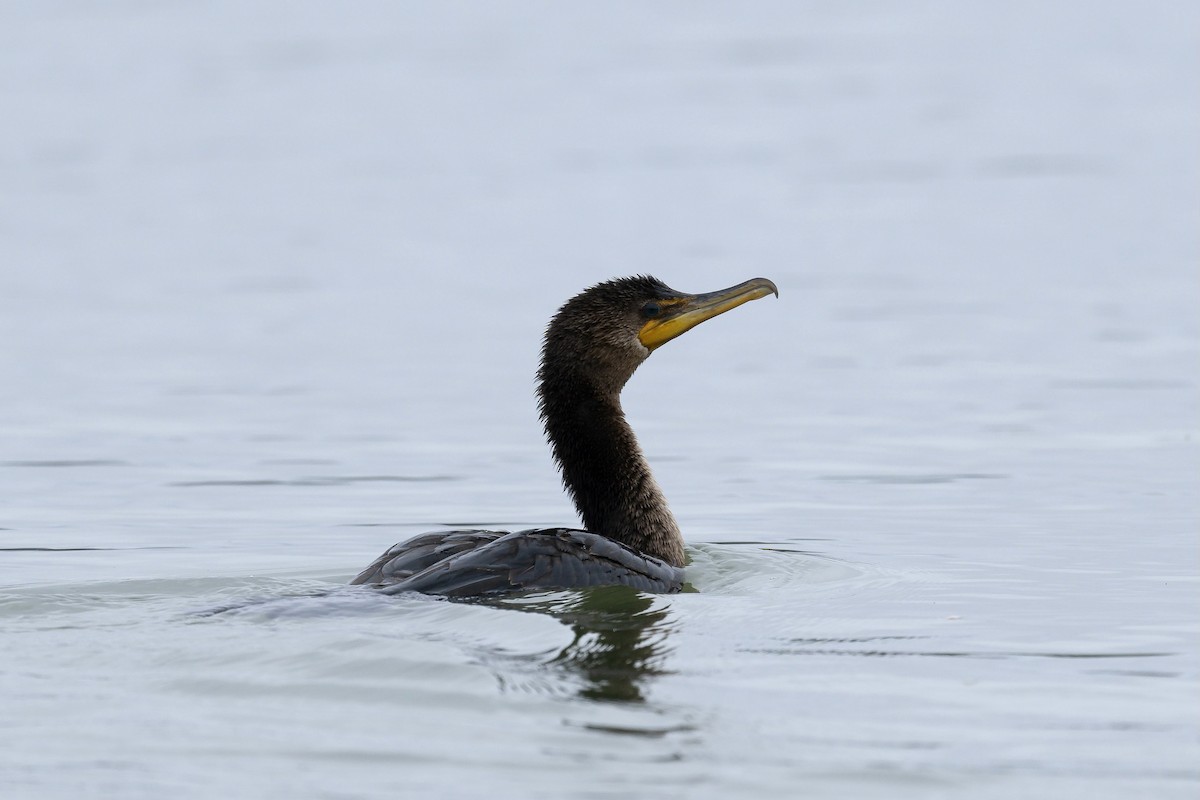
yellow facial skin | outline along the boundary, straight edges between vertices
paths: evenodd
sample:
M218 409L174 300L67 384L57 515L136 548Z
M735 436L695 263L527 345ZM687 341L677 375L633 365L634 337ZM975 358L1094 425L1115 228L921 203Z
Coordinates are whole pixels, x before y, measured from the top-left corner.
M651 351L686 332L702 322L750 301L772 294L778 297L778 289L772 281L764 278L755 278L724 290L698 295L685 295L658 301L662 310L659 315L647 321L640 330L638 337L642 345Z

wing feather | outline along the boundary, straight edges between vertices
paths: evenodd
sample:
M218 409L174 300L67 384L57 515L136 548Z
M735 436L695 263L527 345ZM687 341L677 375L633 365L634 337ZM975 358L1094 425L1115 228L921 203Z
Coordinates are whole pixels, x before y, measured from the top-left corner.
M352 581L358 584L377 584L386 593L418 592L455 597L465 597L531 590L566 589L605 585L625 585L649 592L678 592L682 587L683 571L656 558L650 557L605 537L581 530L557 528L506 533L470 530L421 535L389 550Z

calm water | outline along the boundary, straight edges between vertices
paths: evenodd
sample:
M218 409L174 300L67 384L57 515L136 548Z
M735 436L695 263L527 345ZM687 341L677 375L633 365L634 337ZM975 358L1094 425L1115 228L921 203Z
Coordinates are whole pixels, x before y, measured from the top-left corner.
M410 797L1190 797L1200 790L1200 380L1200 105L1200 14L1194 4L797 4L459 4L322 6L304 3L52 3L5 4L0 18L0 643L0 793L6 798ZM661 598L614 590L545 594L485 605L377 595L343 584L392 542L449 524L515 528L575 522L541 440L531 389L541 328L560 301L599 278L651 271L681 290L706 291L765 274L783 294L737 310L656 353L626 390L626 408L690 542L692 593Z

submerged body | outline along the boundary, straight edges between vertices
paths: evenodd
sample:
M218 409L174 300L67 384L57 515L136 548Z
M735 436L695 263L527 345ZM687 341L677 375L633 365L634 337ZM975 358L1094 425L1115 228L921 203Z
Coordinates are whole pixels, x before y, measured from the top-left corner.
M560 528L507 532L460 530L424 534L392 547L353 580L352 584L372 584L391 594L410 591L461 597L540 589L557 589L619 584L654 592L677 592L683 587L684 539L621 410L620 393L628 379L653 350L704 321L751 300L778 293L774 283L760 277L723 291L700 295L682 294L649 276L613 280L594 286L568 301L550 322L545 336L538 378L539 407L548 439L566 487L588 531Z

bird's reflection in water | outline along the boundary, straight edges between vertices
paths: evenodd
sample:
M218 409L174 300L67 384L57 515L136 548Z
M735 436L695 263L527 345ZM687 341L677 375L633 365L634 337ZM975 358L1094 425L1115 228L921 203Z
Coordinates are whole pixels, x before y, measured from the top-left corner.
M508 599L496 603L506 608L544 614L560 621L572 629L573 640L555 655L543 661L547 666L566 670L584 680L578 696L593 700L644 703L643 689L652 678L666 673L665 663L670 650L667 640L674 627L667 597L646 594L624 586L606 586L574 591L568 594Z

